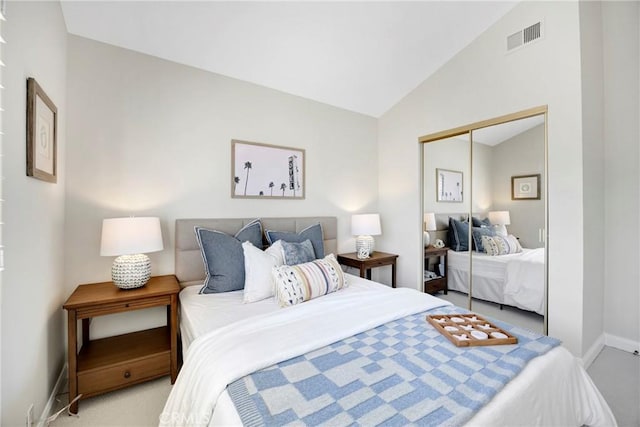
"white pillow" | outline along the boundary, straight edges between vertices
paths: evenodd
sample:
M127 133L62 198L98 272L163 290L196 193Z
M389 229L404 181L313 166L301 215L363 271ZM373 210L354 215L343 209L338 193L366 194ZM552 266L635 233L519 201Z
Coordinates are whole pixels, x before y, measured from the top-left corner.
M242 245L244 256L245 279L243 299L243 303L249 303L259 301L270 297L274 295L274 284L272 272L272 268L284 265L284 259L282 255L282 246L280 241L276 242L264 251L257 248L247 240Z

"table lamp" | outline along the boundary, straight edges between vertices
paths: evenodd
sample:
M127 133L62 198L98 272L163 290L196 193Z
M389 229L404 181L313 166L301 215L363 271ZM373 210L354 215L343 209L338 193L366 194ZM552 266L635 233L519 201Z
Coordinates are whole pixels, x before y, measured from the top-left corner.
M374 240L373 235L381 235L381 227L379 214L360 214L358 215L353 215L352 218L351 225L352 235L357 236L356 241L356 251L358 259L365 259L370 257L374 250Z
M131 289L144 286L148 281L151 275L151 265L149 257L143 253L157 252L163 249L162 237L159 218L155 217L129 217L103 219L100 256L117 256L112 265L112 280L116 286L122 289Z
M424 247L428 247L430 244L430 236L429 232L437 230L436 224L435 213L424 213L424 220L425 230L423 233L423 237Z
M510 225L510 216L509 211L490 211L488 214L488 218L492 225L496 226L496 230L499 235L507 236L508 234L506 227L506 225Z

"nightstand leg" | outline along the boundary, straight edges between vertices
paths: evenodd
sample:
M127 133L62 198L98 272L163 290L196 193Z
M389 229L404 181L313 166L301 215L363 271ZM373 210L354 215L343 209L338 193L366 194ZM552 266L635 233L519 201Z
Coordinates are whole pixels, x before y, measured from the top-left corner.
M75 310L68 310L68 372L69 394L69 401L75 399L78 393L77 392L77 316ZM77 401L70 405L69 411L74 414L78 414L78 403Z
M396 288L396 262L393 262L392 267L392 288Z
M371 279L372 274L371 269L366 269L366 277L368 280L372 280Z

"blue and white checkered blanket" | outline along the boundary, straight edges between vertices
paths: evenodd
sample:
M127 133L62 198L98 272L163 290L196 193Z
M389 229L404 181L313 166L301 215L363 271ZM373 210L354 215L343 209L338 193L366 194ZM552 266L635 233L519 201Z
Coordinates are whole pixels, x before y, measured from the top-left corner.
M228 391L245 426L318 425L377 425L402 426L410 424L426 426L446 425L453 426L464 424L500 390L523 369L528 361L547 352L559 344L558 340L507 324L494 321L498 326L518 337L518 345L459 347L453 345L424 319L427 314L465 313L469 311L455 307L443 307L403 317L305 354L258 371L237 380L228 386Z

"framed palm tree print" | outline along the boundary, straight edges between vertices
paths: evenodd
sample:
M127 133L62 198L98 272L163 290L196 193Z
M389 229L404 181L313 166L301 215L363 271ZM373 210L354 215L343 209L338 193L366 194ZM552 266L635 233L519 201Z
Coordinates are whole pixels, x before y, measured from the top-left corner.
M248 198L305 199L305 149L300 149L246 141L232 140L232 157L231 197L236 198Z

